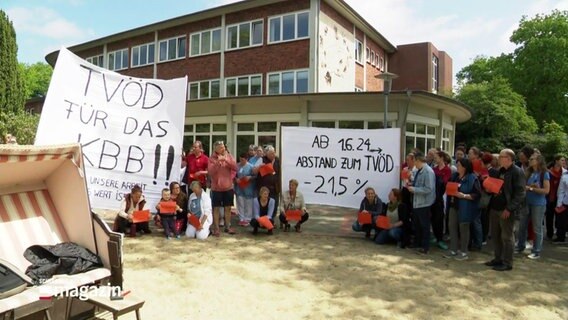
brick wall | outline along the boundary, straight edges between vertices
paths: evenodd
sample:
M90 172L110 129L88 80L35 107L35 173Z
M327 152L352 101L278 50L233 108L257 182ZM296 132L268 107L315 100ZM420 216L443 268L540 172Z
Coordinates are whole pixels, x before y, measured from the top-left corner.
M308 10L310 7L310 0L291 0L289 1L285 1L274 4L259 7L238 12L232 13L226 15L225 20L226 25L234 24L240 22L248 21L258 19L265 17L269 17L274 15L278 15L286 13L304 10ZM268 21L265 18L265 26Z
M84 59L94 56L103 54L103 45L99 46L76 52L75 53L75 54Z

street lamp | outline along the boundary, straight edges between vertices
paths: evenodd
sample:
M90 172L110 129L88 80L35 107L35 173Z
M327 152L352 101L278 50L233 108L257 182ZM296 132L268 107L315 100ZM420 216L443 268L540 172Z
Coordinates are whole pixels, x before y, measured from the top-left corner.
M387 72L383 72L385 73L380 74L374 77L384 81L383 92L385 99L384 120L384 127L386 130L387 126L388 103L388 97L390 93L392 85L392 80L398 78L398 75L393 73Z

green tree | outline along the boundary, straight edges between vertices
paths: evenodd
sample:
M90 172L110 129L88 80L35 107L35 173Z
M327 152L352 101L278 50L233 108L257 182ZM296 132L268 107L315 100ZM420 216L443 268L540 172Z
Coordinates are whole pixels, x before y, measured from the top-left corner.
M514 61L514 68L509 77L513 89L525 97L529 112L541 125L546 121L554 120L568 129L568 11L553 10L549 15L537 15L529 20L525 15L521 20L518 29L514 31L510 39L517 47L513 53Z
M17 59L17 51L16 34L12 24L4 10L0 10L0 112L5 111L15 111L23 109L24 105L24 94L22 88L22 83L19 71Z
M44 97L47 93L53 70L48 64L40 62L36 62L38 63L30 64L20 63L19 66L22 76L24 84L25 98L28 99L38 97Z
M457 132L457 141L464 141L470 146L474 145L484 150L496 152L505 147L518 148L531 139L531 135L537 131L537 126L535 120L527 114L524 99L521 95L514 92L507 81L499 76L491 80L478 83L468 83L461 87L455 98L471 107L473 115L471 120L463 124L458 125Z
M543 140L541 144L539 149L542 153L547 159L553 159L554 155L559 154L565 154L568 150L568 142L567 135L564 131L563 127L554 121L549 122L545 122L542 130L543 132Z
M34 115L22 110L17 112L0 112L0 133L3 138L6 133L10 133L16 137L19 144L34 144L35 136L39 122L39 115ZM0 143L4 143L1 140Z
M503 54L497 57L476 56L470 65L464 67L455 75L458 83L458 88L466 84L479 83L487 82L499 77L507 79L513 68L513 58L511 54Z

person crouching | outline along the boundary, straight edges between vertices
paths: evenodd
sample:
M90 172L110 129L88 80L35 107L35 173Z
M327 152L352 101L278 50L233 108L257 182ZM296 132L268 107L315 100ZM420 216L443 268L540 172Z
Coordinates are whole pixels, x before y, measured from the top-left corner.
M273 219L273 215L275 204L275 200L269 197L270 190L266 187L261 187L259 191L259 197L254 199L253 206L253 218L250 223L253 228L253 234L256 235L259 227L263 227L258 220L262 217L267 216L270 222L273 226L274 222ZM267 234L272 236L273 232L273 227L272 228L267 228L268 230Z

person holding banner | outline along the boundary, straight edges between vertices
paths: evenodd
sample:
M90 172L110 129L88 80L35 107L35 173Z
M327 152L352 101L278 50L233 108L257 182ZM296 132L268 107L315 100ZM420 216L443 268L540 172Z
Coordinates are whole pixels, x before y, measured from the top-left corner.
M479 204L481 188L478 178L474 173L472 163L467 158L457 159L457 173L452 176L451 183L458 183L457 193L448 193L450 207L449 216L450 244L450 249L444 257L449 258L453 258L460 261L468 259L468 246L470 235L470 225L477 214L479 210L478 204Z
M223 141L216 141L214 144L214 153L209 160L208 170L211 180L211 193L213 212L214 229L213 236L220 236L219 222L220 218L220 208L224 208L224 232L231 234L237 233L230 227L231 219L231 208L233 205L234 192L233 185L233 178L236 173L237 167L235 159L227 152Z
M490 210L490 227L491 237L494 244L494 258L490 261L486 262L485 265L491 267L497 271L508 271L513 269L514 232L513 232L515 219L519 215L525 201L525 188L526 182L523 170L514 164L515 153L510 149L503 149L499 155L499 161L501 168L499 172L499 179L504 181L497 194L493 196L489 206ZM483 186L487 191L486 182Z
M172 233L178 240L180 237L179 233L176 232L175 223L175 217L177 212L182 212L181 207L177 205L176 201L171 198L171 192L169 188L164 188L162 191L162 197L160 201L156 206L157 211L159 212L160 220L164 228L164 233L167 240L169 240Z
M361 202L357 220L352 224L353 231L358 232L365 232L365 237L370 239L371 232L376 221L378 215L382 212L383 208L383 203L380 198L376 194L374 188L368 186L365 190L365 197Z
M289 182L289 190L285 191L282 195L282 207L280 215L280 222L285 226L283 231L288 232L290 229L290 225L289 221L298 221L295 226L295 231L299 233L301 232L301 225L309 219L309 214L305 205L304 197L302 193L297 190L299 183L296 179L291 179Z
M208 168L209 158L204 154L203 150L203 146L201 141L197 140L193 143L191 151L187 156L186 162L187 164L186 173L182 182L190 185L194 181L199 181L205 190L206 188L206 180L208 172ZM191 193L191 187L187 192Z
M213 222L211 198L209 196L203 189L198 181L193 181L190 186L192 193L189 198L187 219L188 221L186 232L186 236L190 238L196 238L200 240L203 240L207 239L210 233L210 227Z
M151 214L149 210L146 210L145 206L146 202L142 193L142 189L139 185L135 185L131 190L131 193L125 195L123 200L122 200L120 209L115 220L115 231L122 233L126 233L126 229L130 231L129 236L134 237L136 236L137 231L143 231L146 235L151 233L148 222L151 218ZM147 219L141 219L142 221L134 223L135 213L147 213Z
M383 207L383 211L377 219L385 220L383 221L377 221L378 234L375 238L375 244L385 244L391 241L396 242L400 248L404 248L406 245L410 230L410 220L407 206L402 201L402 194L400 189L393 188L388 196L389 202Z
M248 153L244 153L239 156L239 161L235 183L235 189L237 204L237 210L239 217L239 225L245 227L249 225L252 218L253 204L255 185L253 171L253 166L248 161Z
M275 204L275 200L269 196L270 190L266 187L261 187L259 193L259 197L253 200L253 218L250 223L253 228L253 235L258 234L258 230L260 227L265 228L269 231L267 231L268 236L273 234L273 226L274 224L273 215Z
M424 155L418 151L415 155L415 164L417 171L412 185L408 186L408 190L413 194L413 218L415 225L415 230L416 234L415 241L415 246L421 246L421 248L417 249L417 253L422 254L428 254L430 247L430 209L436 198L435 175L433 169L426 163Z
M254 168L254 173L257 174L257 189L265 187L270 191L270 196L275 202L274 212L272 212L271 216L275 216L279 203L281 184L281 168L280 161L276 155L274 147L269 145L265 149L265 155L262 159L262 164L259 166Z

